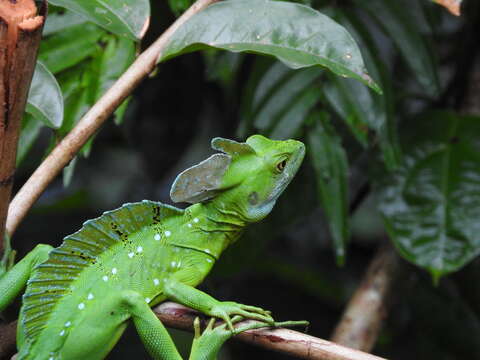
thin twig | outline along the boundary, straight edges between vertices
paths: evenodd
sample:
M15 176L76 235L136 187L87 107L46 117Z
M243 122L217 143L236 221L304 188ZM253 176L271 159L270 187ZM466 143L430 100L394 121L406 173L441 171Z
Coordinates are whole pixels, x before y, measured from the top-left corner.
M387 305L389 296L399 264L397 255L391 246L387 245L380 249L372 261L363 280L353 296L350 300L342 317L335 330L331 340L337 343L357 349L369 352L375 344L384 319L387 314Z
M198 0L161 35L148 49L143 52L129 68L97 102L68 134L53 150L22 187L10 204L6 227L8 234L12 235L29 210L46 188L79 151L81 148L117 108L132 92L140 82L150 74L155 68L157 60L171 36L180 26L197 13L218 0Z
M246 331L234 337L247 343L254 344L272 350L304 359L317 360L385 360L385 359L360 351L348 348L323 339L318 338L299 332L287 329L282 328L278 329L259 329ZM171 302L165 302L154 309L155 313L164 324L168 326L189 331L193 331L193 321L198 313L191 309L179 304Z

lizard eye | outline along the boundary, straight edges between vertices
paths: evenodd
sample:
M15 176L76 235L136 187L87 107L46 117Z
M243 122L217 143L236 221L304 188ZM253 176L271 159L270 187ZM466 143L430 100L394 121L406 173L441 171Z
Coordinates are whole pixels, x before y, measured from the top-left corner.
M280 172L282 172L286 166L287 165L287 161L285 158L284 160L278 163L276 167L276 169Z

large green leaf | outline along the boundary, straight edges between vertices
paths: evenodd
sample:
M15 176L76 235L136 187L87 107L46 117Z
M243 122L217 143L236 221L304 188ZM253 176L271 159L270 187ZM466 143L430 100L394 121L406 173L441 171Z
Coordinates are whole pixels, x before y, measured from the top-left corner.
M265 0L232 0L216 3L194 16L175 32L158 60L165 61L178 55L211 47L237 52L245 51L274 56L291 68L296 69L318 65L325 67L339 75L356 79L380 92L379 88L366 72L361 54L356 43L346 30L328 17L307 6L288 2Z
M60 6L82 15L91 21L101 26L111 32L118 35L127 37L133 40L138 40L142 38L148 26L150 13L150 5L148 0L49 0L50 3L55 5Z
M415 74L420 84L422 85L429 95L436 96L440 90L438 76L436 72L437 66L434 58L429 48L424 36L420 32L419 26L411 16L408 11L408 5L405 1L381 0L374 0L364 1L356 0L359 5L365 7L370 14L377 20L386 31L392 40L397 46L406 62Z
M411 140L405 145L409 149L403 165L383 184L380 194L380 207L386 227L397 248L406 259L430 271L436 281L441 276L459 269L480 252L480 137L480 119L476 117L464 117L444 112L434 112L404 125L415 129L415 133L410 135Z
M328 114L324 112L315 112L311 114L313 126L308 133L308 152L316 173L316 178L319 197L329 222L329 227L334 243L337 260L339 264L344 264L346 249L346 244L350 236L348 209L348 162L346 154L342 146L340 138L335 132L329 121Z
M26 112L31 114L46 125L52 128L58 128L62 125L63 117L63 97L59 86L55 78L41 62L37 62L27 100Z

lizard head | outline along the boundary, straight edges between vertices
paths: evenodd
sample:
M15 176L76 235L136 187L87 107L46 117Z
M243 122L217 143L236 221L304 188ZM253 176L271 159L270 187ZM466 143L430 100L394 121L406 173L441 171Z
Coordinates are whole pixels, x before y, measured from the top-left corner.
M237 205L243 216L250 221L257 221L268 215L278 199L296 174L303 160L305 153L305 147L303 143L295 140L275 141L259 135L253 135L246 140L246 144L252 148L254 152L250 158L244 157L234 157L224 180L226 185L233 183L233 179L242 179L236 183L238 190L232 193L237 199Z
M235 212L239 216L249 222L257 221L265 217L272 209L278 198L292 180L299 168L305 155L305 147L303 143L295 140L278 141L269 139L260 135L253 135L243 143L221 138L213 138L212 147L220 152L179 174L172 187L170 195L174 202L187 202L194 203L210 201L214 201L220 206Z

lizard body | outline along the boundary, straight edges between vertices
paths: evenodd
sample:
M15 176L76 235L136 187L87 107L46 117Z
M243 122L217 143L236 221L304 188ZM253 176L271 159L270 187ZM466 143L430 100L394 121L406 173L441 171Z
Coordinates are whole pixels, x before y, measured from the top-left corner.
M255 134L244 143L218 138L212 141L213 148L222 152L181 173L172 187L171 196L174 201L186 201L194 204L184 210L150 201L128 204L85 223L79 231L66 237L60 247L53 249L46 245L40 245L0 279L1 310L27 285L20 314L17 341L20 359L50 360L103 359L119 339L131 318L147 349L155 359L180 359L176 348L150 307L168 299L176 301L209 315L226 321L226 326L210 330L194 339L190 359L214 359L221 344L234 333L232 316L237 315L273 324L271 316L263 309L231 302L221 302L195 288L209 272L225 248L238 239L247 224L261 220L270 212L278 197L292 179L301 164L304 154L304 145L296 140L274 141Z

